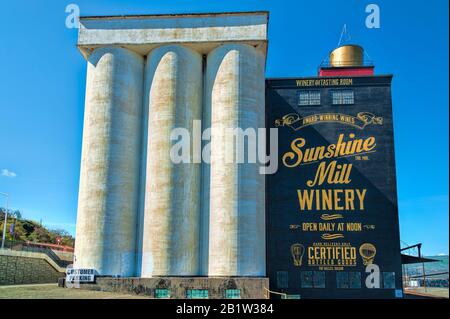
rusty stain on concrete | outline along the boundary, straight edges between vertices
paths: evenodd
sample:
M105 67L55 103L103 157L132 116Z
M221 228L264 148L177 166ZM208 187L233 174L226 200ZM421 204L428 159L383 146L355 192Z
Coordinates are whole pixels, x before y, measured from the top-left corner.
M126 49L114 47L106 47L94 51L88 62L85 117L83 139L75 251L75 266L82 268L96 268L98 272L113 275L134 275L136 219L139 179L139 163L143 73L144 61L142 57Z
M213 136L211 144L211 164L175 164L170 161L169 153L173 142L169 140L171 129L182 126L192 132L192 120L203 120L202 129L232 127L253 128L264 127L264 74L267 40L267 12L253 13L194 15L87 18L82 19L78 46L88 61L88 68L75 256L75 267L94 268L103 275L138 276L146 277L165 276L265 276L265 220L264 175L260 175L256 164L225 164L224 136L219 133Z
M148 103L144 107L148 107L148 138L143 241L142 266L141 276L145 277L174 275L175 276L199 275L199 257L200 183L201 169L200 164L190 163L173 164L170 157L170 149L174 143L170 139L171 131L176 128L186 128L192 137L193 120L201 120L202 84L202 55L182 46L172 45L154 49L147 58L146 73L146 94L148 94Z

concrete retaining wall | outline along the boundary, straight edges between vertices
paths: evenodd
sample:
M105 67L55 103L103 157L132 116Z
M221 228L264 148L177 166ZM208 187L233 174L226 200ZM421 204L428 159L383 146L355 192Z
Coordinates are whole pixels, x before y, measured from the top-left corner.
M51 261L49 257L44 254L31 252L0 251L0 285L13 285L26 284L49 283L57 283L59 277L65 277L64 269L59 267Z
M224 299L226 289L239 289L241 294L241 299L265 299L265 288L268 288L269 283L268 278L244 277L176 277L154 278L122 278L98 277L95 284L82 284L80 289L96 290L134 294L142 295L146 295L154 297L155 289L169 289L171 299L186 299L187 289L208 289L209 299Z
M140 277L168 276L265 277L265 176L258 173L261 166L250 160L250 150L245 163L227 163L227 154L236 155L242 151L227 152L223 147L230 129L255 129L264 127L264 77L267 42L268 12L249 12L191 15L92 17L81 18L78 46L88 61L87 84L75 251L75 268L94 268L102 276ZM211 145L206 131L203 138L205 161L196 158L201 148L195 141L193 120L204 120L202 128L212 128ZM189 139L189 152L183 146L183 161L170 160L170 153L177 150L171 137ZM176 136L175 128L187 129L188 134ZM144 72L144 55L147 59Z
M73 262L74 258L74 253L72 252L66 252L54 250L52 250L55 254L56 255L62 260L70 262Z

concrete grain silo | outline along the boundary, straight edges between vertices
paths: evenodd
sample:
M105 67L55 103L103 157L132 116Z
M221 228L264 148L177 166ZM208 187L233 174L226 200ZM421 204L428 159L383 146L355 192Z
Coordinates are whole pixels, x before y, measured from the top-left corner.
M236 148L228 150L223 146L227 143L226 128L257 129L265 126L264 101L264 88L265 53L251 46L244 44L229 44L218 47L207 55L205 106L209 115L212 132L211 145L211 161L209 173L203 183L209 183L209 197L209 235L208 276L265 276L265 248L264 197L265 182L264 175L259 174L259 165L255 163L228 163L226 159L227 153L231 151L236 155Z
M93 268L103 275L132 276L134 272L138 190L139 184L139 164L142 100L143 73L144 61L142 57L126 49L114 47L105 47L94 50L88 59L87 84L79 194L75 254L75 268Z
M265 176L259 173L260 163L226 163L225 132L213 133L212 140L194 141L193 121L202 120L202 129L233 128L264 128L264 72L267 47L268 12L223 13L81 17L78 46L88 63L88 74L76 241L76 268L92 268L104 276L142 277L135 280L120 279L112 281L106 277L96 277L96 286L112 290L132 284L153 292L156 287L169 293L171 298L182 298L208 290L209 298L223 298L227 290L235 295L237 289L243 298L263 298L268 284L265 269ZM176 128L184 129L190 137L189 163L171 161L171 149L181 140L170 140ZM210 145L211 163L194 161L196 147Z
M187 129L192 137L194 120L202 120L202 55L181 45L169 45L155 49L148 54L145 72L146 82L145 88L146 100L144 107L148 113L147 147L145 203L143 222L142 257L141 277L164 276L186 276L199 274L199 238L201 167L200 163L172 163L170 156L171 148L176 141L170 141L170 135L173 129L180 128Z

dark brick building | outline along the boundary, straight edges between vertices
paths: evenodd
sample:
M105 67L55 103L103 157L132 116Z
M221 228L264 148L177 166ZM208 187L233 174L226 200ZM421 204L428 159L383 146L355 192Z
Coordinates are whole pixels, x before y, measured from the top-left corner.
M266 80L266 127L277 127L279 136L279 166L277 174L266 176L267 251L267 268L271 290L295 298L402 298L402 284L392 114L391 93L392 75L375 75L373 66L364 64L362 60L362 48L355 46L344 46L331 52L329 65L320 69L318 77L271 79Z

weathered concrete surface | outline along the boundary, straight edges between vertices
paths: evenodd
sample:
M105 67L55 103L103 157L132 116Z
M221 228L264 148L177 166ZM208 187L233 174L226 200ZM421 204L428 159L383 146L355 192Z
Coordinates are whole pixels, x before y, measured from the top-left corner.
M141 131L143 74L144 63L142 57L125 49L116 47L106 47L94 51L88 61L86 98L79 194L75 252L75 267L84 268L95 268L100 274L130 276L135 274L135 252L139 174L140 135Z
M189 14L159 15L100 17L81 17L80 22L79 38L78 44L82 52L86 57L94 49L100 46L111 45L119 45L135 51L140 54L145 55L152 49L158 46L166 44L182 44L191 46L200 53L206 53L224 42L241 42L253 45L266 45L267 35L268 12L235 13Z
M43 253L16 251L0 249L0 285L14 285L38 283L56 283L60 277L65 277L65 268L60 267L49 257Z
M258 165L252 164L223 165L222 137L218 136L213 143L214 162L211 167L207 164L172 164L169 159L171 143L168 139L170 130L177 126L192 129L192 120L203 118L204 126L220 126L222 122L233 127L264 127L264 69L266 48L268 12L254 12L250 13L238 13L150 16L102 17L82 17L79 38L79 49L89 61L78 214L75 266L95 268L102 274L129 276L209 275L232 276L265 276L264 243L264 176L258 174ZM145 91L142 92L144 57L148 54ZM202 71L201 54L208 55L206 76ZM142 113L142 99L147 99ZM204 75L208 80L202 84ZM202 94L207 96L202 102Z
M145 204L143 223L142 277L161 276L186 276L199 274L199 236L201 163L173 163L170 157L171 147L178 142L170 139L172 130L176 128L186 128L192 138L193 134L193 120L201 120L202 86L202 58L200 54L182 46L170 45L153 50L147 59L146 70L145 108L148 113L147 148Z
M227 163L227 154L236 155L236 148L228 149L224 146L230 141L226 138L228 128L257 129L265 126L264 119L264 83L265 53L247 45L237 44L230 44L219 47L208 55L206 74L205 112L210 112L210 123L212 130L210 171L203 183L210 183L209 194L204 191L203 196L209 196L209 247L208 276L265 276L265 177L259 174L259 163Z
M269 288L269 283L268 278L244 277L234 278L228 277L213 278L215 277L186 277L144 278L111 278L106 277L102 278L96 278L96 284L82 284L80 289L85 289L143 295L154 297L155 293L155 289L169 289L171 299L186 299L186 294L188 289L208 289L209 299L224 299L226 289L239 289L241 294L241 299L266 299L265 290Z
M56 255L62 260L70 262L73 262L74 258L74 253L72 252L63 252L65 251L52 250L55 255Z

